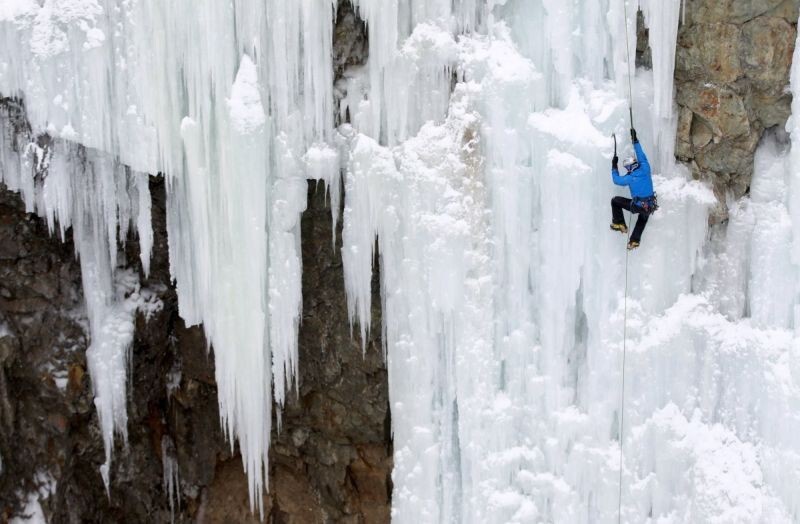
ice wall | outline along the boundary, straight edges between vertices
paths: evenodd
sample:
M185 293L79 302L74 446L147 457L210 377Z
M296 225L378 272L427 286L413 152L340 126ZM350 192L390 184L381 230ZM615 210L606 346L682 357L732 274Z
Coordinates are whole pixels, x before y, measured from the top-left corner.
M346 72L338 107L333 107L331 49L334 3L328 0L294 2L212 1L19 0L0 5L0 93L23 97L34 132L77 143L43 164L36 145L4 143L1 177L56 228L77 227L92 335L93 375L109 461L113 431L124 432L124 357L130 337L125 273L116 270L116 243L134 223L143 247L143 268L152 242L146 179L137 172L164 173L167 180L170 260L184 319L203 324L214 354L225 434L239 442L253 502L264 485L273 399L280 404L296 369L300 300L299 215L305 207L306 177L329 182L334 212L339 209L339 167L344 174L343 259L350 316L363 337L370 327L370 285L377 238L395 453L393 516L399 522L611 522L617 519L622 464L622 519L628 521L792 522L800 520L798 421L798 212L798 163L798 123L790 122L791 152L777 136L761 145L751 197L732 204L731 222L708 235L706 217L714 196L674 162L673 66L680 1L639 1L650 29L654 71L637 71L631 80L635 123L653 165L661 209L650 221L640 249L627 256L624 237L608 232L609 198L622 192L610 182L611 132L620 139L620 156L628 155L628 92L637 2L620 0L529 1L359 0L354 3L369 30L369 61ZM627 348L626 389L622 391L622 347ZM350 121L334 130L333 112ZM793 73L793 90L798 89L798 58ZM623 394L626 424L619 424Z
M727 283L703 287L708 274L721 275L712 260L727 256L706 243L708 211L714 196L674 162L673 72L675 43L681 8L679 1L640 3L651 29L654 71L638 71L633 81L633 102L639 134L656 170L655 183L662 209L650 221L642 247L626 259L625 239L608 231L610 197L618 192L609 182L610 134L628 136L628 65L624 30L634 43L633 2L626 22L622 2L518 2L510 0L487 10L473 32L458 25L459 10L446 1L410 26L367 14L371 45L380 48L380 59L352 78L340 113L353 115L352 126L342 130L345 176L344 253L351 310L363 325L369 321L369 281L375 233L380 257L395 453L393 516L399 522L615 522L622 461L622 521L787 522L798 520L797 497L786 488L787 478L797 483L794 406L799 402L793 339L783 319L795 296L780 288L793 270L785 258L786 227L774 198L783 167L766 148L759 158L765 175L752 200L765 211L750 248L753 258L733 255L743 269L742 314L730 319L720 313L735 287ZM620 414L623 320L627 315L626 424L620 436ZM441 73L455 76L446 109L440 103ZM426 116L423 122L405 116L406 102ZM384 108L382 100L403 100L399 108ZM624 310L626 263L629 283L626 316ZM780 430L767 429L775 418L782 420ZM382 48L397 43L393 56Z
M786 203L791 217L792 225L791 260L795 268L800 268L800 139L800 46L796 46L793 58L791 73L791 88L793 96L792 109L792 115L787 123L786 130L791 135L791 149L787 166L787 184L788 190ZM800 296L800 273L795 272L795 295L793 315L793 324L796 335L800 336L800 300L796 297Z

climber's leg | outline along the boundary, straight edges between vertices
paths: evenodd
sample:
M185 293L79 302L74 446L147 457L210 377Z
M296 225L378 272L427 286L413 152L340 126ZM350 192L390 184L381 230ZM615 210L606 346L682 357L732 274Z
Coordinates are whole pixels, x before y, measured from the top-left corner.
M623 197L613 197L611 201L612 213L612 220L611 229L623 233L627 233L627 227L624 220L623 209L630 210L631 200Z

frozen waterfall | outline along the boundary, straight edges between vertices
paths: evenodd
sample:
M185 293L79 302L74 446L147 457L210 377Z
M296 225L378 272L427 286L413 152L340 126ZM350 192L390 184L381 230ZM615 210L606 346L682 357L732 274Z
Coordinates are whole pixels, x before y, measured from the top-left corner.
M751 195L730 204L731 220L709 232L707 217L716 197L674 160L673 74L681 0L354 0L369 32L369 60L347 71L335 99L331 46L336 0L259 1L173 0L12 0L0 3L0 95L22 99L32 129L24 134L1 114L0 180L22 194L28 208L46 217L53 232L72 227L81 264L92 340L89 359L107 454L106 483L114 433L126 436L125 382L134 310L147 306L131 273L119 267L117 245L135 227L146 272L152 241L147 173L163 173L167 182L170 265L186 324L202 324L214 352L222 424L232 444L238 441L249 480L251 506L259 505L266 480L272 403L281 406L297 368L297 337L301 306L299 216L305 208L307 178L329 184L335 216L344 198L342 255L350 316L363 338L368 329L383 329L388 368L394 451L392 514L396 522L616 522L621 462L623 522L800 522L800 216L800 46L796 49L792 78L794 116L787 126L791 141L771 133L759 147ZM636 41L634 12L639 6L650 29L653 71L637 70L632 81L636 127L653 164L661 210L651 218L640 249L626 257L624 237L609 232L609 199L619 191L610 181L611 136L628 137L628 61L625 40ZM370 284L376 247L381 266L383 326L370 326ZM619 433L624 317L628 316L625 431ZM43 146L35 140L42 133L53 138ZM349 123L334 127L336 113Z

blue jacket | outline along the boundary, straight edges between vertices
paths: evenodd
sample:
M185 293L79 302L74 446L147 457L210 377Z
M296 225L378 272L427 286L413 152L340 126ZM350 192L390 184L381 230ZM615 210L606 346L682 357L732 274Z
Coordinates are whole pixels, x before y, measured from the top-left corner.
M632 198L645 198L653 196L654 192L651 174L651 167L640 143L636 142L634 146L636 157L639 163L639 167L635 169L629 174L625 176L620 176L618 170L612 168L612 177L614 184L629 187Z

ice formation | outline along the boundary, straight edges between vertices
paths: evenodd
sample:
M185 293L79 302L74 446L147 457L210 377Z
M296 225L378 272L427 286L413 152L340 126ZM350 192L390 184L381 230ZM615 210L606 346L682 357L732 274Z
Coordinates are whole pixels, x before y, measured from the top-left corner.
M4 143L1 178L11 188L22 192L29 210L45 215L52 227L86 226L87 234L77 238L92 333L92 374L109 461L114 431L125 435L125 356L133 327L119 315L128 311L114 292L117 240L124 241L131 219L138 232L145 272L152 244L147 179L135 173L164 173L167 179L170 268L178 290L180 313L189 325L202 323L214 352L222 422L232 445L237 439L249 481L251 500L260 505L269 440L273 395L280 402L297 365L297 333L300 309L299 217L305 206L306 176L337 181L338 163L333 146L333 87L331 53L334 4L327 0L257 3L244 0L231 3L91 0L13 1L0 4L0 94L23 98L33 138L47 132L54 140L81 144L54 152L48 167L28 144ZM7 142L18 140L8 123L3 133ZM69 155L86 155L89 159L68 159ZM124 185L126 175L138 180Z
M180 510L180 487L179 468L176 456L176 452L174 443L168 435L163 435L161 443L162 455L161 459L163 472L163 489L168 499L169 503L171 517L171 521L174 522L175 509Z
M273 400L280 404L296 370L300 296L299 217L305 206L306 178L328 182L335 214L340 206L339 171L344 175L343 259L350 317L363 338L370 327L372 263L379 256L394 443L393 518L399 522L611 522L617 519L620 464L622 469L623 521L800 522L800 446L794 437L800 429L800 300L800 56L793 64L794 117L788 125L792 146L777 132L760 145L751 195L731 205L731 221L708 232L707 217L714 196L674 161L673 69L680 0L393 1L355 0L369 31L369 59L363 67L347 70L334 108L331 39L335 1L286 2L212 1L17 0L0 5L0 94L23 98L34 137L45 132L55 139L52 146L22 143L7 123L0 177L62 233L72 225L82 266L92 335L92 373L109 461L113 431L125 435L125 368L135 285L117 267L116 243L132 224L139 236L145 272L152 244L146 176L161 172L167 178L170 261L183 317L191 324L202 323L215 354L221 416L227 435L239 442L253 503L264 485ZM656 185L662 209L651 219L641 248L627 259L623 237L609 233L611 133L627 136L629 63L626 41L634 42L637 4L650 28L654 70L634 72L633 103L640 137L657 168ZM621 390L624 317L627 321L627 388ZM625 425L620 435L620 399L625 395ZM334 130L334 112L350 122Z

